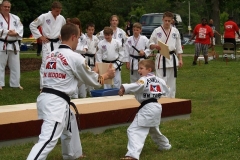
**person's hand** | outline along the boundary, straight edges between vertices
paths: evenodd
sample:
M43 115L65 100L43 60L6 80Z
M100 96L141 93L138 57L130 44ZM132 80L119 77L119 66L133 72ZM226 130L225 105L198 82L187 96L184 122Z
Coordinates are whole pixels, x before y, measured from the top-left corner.
M130 67L130 62L126 62L126 67L129 71Z
M154 48L157 50L161 50L161 47L159 45L155 45Z
M177 65L181 68L183 66L183 62L181 58L179 61L179 65Z
M8 31L7 35L12 36L17 36L17 32L16 34L15 30L9 30L9 33Z
M146 53L142 50L140 50L139 54L140 56L144 56L145 54Z
M42 43L48 43L49 41L46 37L42 36L41 35L40 40L42 40Z
M121 86L118 93L120 95L118 96L123 96L125 92L125 90L123 86L121 84Z

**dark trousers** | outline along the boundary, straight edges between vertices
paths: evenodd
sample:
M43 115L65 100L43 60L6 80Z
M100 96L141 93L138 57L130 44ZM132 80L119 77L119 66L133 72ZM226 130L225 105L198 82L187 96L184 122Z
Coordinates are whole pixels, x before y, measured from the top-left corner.
M42 50L42 44L37 43L37 55L40 55Z
M235 38L224 38L224 43L228 43L226 42L231 43L233 43L235 47L236 50L236 42Z

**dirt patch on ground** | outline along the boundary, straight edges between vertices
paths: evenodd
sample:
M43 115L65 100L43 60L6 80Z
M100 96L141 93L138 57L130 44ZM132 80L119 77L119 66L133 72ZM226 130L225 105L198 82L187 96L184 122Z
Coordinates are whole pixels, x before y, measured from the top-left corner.
M30 71L39 70L41 65L42 59L38 58L24 58L20 59L20 69L21 73L23 72ZM9 74L10 72L8 67L7 65L5 70L6 74Z

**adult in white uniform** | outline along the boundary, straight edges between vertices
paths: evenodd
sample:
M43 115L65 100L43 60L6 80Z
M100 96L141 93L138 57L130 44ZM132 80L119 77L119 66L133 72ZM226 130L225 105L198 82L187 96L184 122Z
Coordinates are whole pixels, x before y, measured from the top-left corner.
M45 61L48 54L55 49L60 45L60 31L62 27L66 22L65 18L61 15L60 15L62 8L61 2L55 1L52 3L51 10L50 12L41 15L32 22L30 23L29 27L32 33L33 37L37 39L38 39L39 37L42 42L42 63L40 69L40 89L42 89L42 85L43 81L42 82L43 74L43 70L45 65ZM43 27L42 28L42 35L39 31L37 27L39 26Z
M171 27L171 23L173 18L173 14L170 12L165 12L163 16L163 25L155 29L152 34L150 38L150 49L155 49L161 52L161 49L159 45L158 46L158 41L160 41L165 44L168 45L170 57L170 59L168 59L158 53L156 56L155 62L156 72L156 76L157 76L165 80L167 84L170 88L170 92L167 96L171 98L175 98L176 90L177 66L182 67L183 63L182 58L182 52L183 54L181 43L180 35L178 29L174 27ZM178 59L177 57L176 55L178 55Z
M92 70L95 66L95 61L96 63L95 55L97 51L97 46L99 42L99 38L98 40L97 36L93 35L95 30L95 24L91 23L88 23L86 26L86 34L87 44L88 50L86 55L85 53L85 58L88 64L91 68ZM86 86L87 90L90 96L91 94L90 90L91 91L95 89L91 86Z
M120 88L121 84L121 70L122 62L124 55L123 47L121 42L117 40L112 38L113 33L113 29L110 27L105 27L104 30L104 39L98 43L98 50L96 54L96 61L99 62L109 63L113 63L114 68L116 69L116 73L114 78L113 81L113 88ZM104 89L107 89L112 88L112 85L108 84L104 84Z
M10 70L10 87L19 87L20 89L24 89L20 86L20 59L19 55L20 51L19 42L22 38L23 34L23 26L21 22L19 17L15 15L10 13L11 5L12 4L8 1L4 0L1 5L0 24L0 90L2 90L2 87L5 86L5 68L7 64Z
M142 25L139 23L134 23L133 26L133 36L130 36L127 40L125 44L125 51L128 56L129 61L127 63L127 68L130 69L130 82L132 83L137 81L140 77L139 73L138 72L138 62L141 60L148 58L148 57L151 53L151 51L149 48L149 41L147 37L140 34L142 30ZM135 48L137 49L134 49Z
M88 84L99 88L103 83L104 79L113 78L115 70L109 67L108 71L101 76L95 72L92 71L85 63L85 59L80 55L73 51L76 49L78 43L78 39L80 35L78 27L75 25L70 23L63 26L61 30L62 43L59 48L50 53L46 58L46 64L44 68L43 85L42 93L38 96L37 101L38 117L43 120L39 141L33 147L27 159L28 160L45 160L47 156L57 143L58 140L61 136L62 154L64 159L73 160L83 156L81 144L75 114L70 110L69 105L70 100L69 95L73 94L79 82Z
M125 93L133 93L138 102L142 104L138 107L138 112L135 117L133 121L127 130L128 139L128 143L127 147L128 151L123 159L139 159L142 150L144 145L145 140L149 132L152 139L157 145L159 150L170 150L171 146L168 139L160 132L159 127L161 118L162 106L158 103L158 99L163 95L168 94L169 90L164 80L154 75L155 65L153 60L147 59L148 60L143 60L139 62L139 68L138 70L141 77L137 82L129 84L123 84L118 92L121 97Z
M112 15L110 18L110 26L113 30L113 34L112 38L115 39L119 40L122 44L123 49L124 47L124 45L128 37L127 36L126 32L122 29L118 27L119 21L119 17L116 15ZM97 36L100 39L98 40L102 40L104 39L104 35L103 30L99 32ZM128 62L128 56L126 55L124 55L123 62Z

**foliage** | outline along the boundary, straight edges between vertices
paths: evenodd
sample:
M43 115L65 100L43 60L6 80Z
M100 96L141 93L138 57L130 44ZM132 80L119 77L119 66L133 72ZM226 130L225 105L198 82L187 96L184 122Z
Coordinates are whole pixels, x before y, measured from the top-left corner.
M229 15L233 15L235 20L238 21L239 19L240 11L238 7L235 7L240 5L240 1L230 0L217 0L213 1L207 0L194 0L188 1L182 0L147 0L149 1L141 0L90 0L92 1L86 0L65 0L67 1L59 0L63 5L62 15L67 18L70 17L77 17L81 19L83 30L87 22L92 22L96 24L96 32L100 31L104 27L109 25L109 19L111 15L116 14L120 17L120 27L124 27L126 21L129 20L131 15L135 15L139 19L142 14L147 13L154 13L164 12L168 10L177 13L181 15L183 21L184 31L188 32L187 28L189 20L189 3L190 1L190 10L191 8L190 20L192 28L199 23L202 17L211 18L213 17L212 12L213 2L215 3L219 2L220 15L225 12L229 14ZM41 14L49 11L51 4L53 0L44 1L38 0L31 1L29 0L12 0L12 7L11 12L20 16L21 20L24 25L24 36L27 37L30 35L30 31L28 27L31 22ZM221 25L225 22L221 21ZM215 24L216 26L220 25L220 24Z

